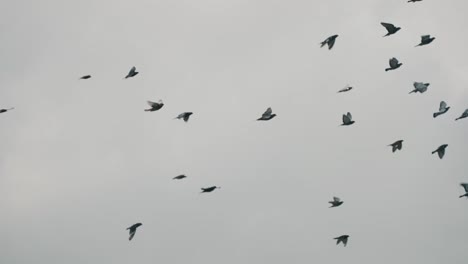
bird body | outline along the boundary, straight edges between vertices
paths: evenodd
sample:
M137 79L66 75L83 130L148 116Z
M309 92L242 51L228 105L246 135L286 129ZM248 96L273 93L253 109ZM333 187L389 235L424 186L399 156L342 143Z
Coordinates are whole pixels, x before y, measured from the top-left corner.
M461 183L460 186L462 186L464 188L465 192L465 194L461 195L460 198L465 197L467 197L468 199L468 183Z
M333 239L337 240L336 244L339 245L341 243L343 243L344 247L346 247L348 241L349 235L344 235L340 236Z
M408 3L413 2L413 3L418 2L423 0L409 0Z
M147 111L151 112L156 111L160 109L164 106L164 104L162 100L160 100L157 102L147 101L147 104L152 108L146 109L143 111Z
M210 186L212 187L202 188L201 187L202 192L200 193L208 193L214 191L216 189L218 189L222 187L214 186Z
M333 197L333 201L329 201L330 205L331 204L330 208L335 207L337 207L343 204L343 201L339 200L341 199L337 197Z
M397 69L403 64L401 63L394 57L389 60L389 65L390 67L385 69L385 71L388 71Z
M466 109L462 114L461 116L455 119L455 121L460 120L458 119L463 119L468 117L468 109Z
M338 36L339 35L335 35L331 36L326 39L322 42L320 43L321 47L325 47L323 46L328 45L328 49L331 50L333 47L335 43L336 39Z
M448 144L444 144L440 146L437 149L432 152L432 154L433 154L437 153L440 159L444 159L443 158L445 154L445 150L448 146Z
M0 109L0 113L4 113L14 109L14 107L10 107L12 108L4 109Z
M350 112L347 112L349 113L343 115L342 119L343 123L342 126L347 126L351 125L355 123L356 122L352 120L352 116Z
M394 34L400 30L402 28L398 27L396 27L392 24L383 22L380 24L385 27L388 33L385 35L384 36L384 37Z
M270 120L276 116L276 114L272 114L272 110L270 106L262 115L262 117L258 118L257 121L266 121Z
M345 87L338 91L338 93L347 92L353 89L353 87L348 85L345 86Z
M415 89L411 91L410 94L413 93L423 93L427 91L428 87L430 84L431 83L414 82L413 84L414 88Z
M137 223L127 228L128 231L129 229L129 240L133 240L132 239L134 236L138 227L142 225L141 223Z
M173 177L173 180L180 180L185 178L188 176L186 176L182 174L183 175L180 175Z
M191 112L185 112L180 114L174 119L182 119L186 122L188 122L188 121L190 117L193 113Z
M389 145L390 146L392 147L392 152L395 152L397 150L401 150L402 148L402 144L404 140L399 140Z
M435 118L440 115L444 114L450 109L449 105L448 107L445 101L441 101L439 107L439 111L434 113L433 112L433 117Z
M125 79L130 78L136 76L139 72L136 71L136 67L134 65L130 70L128 74L126 75Z
M435 37L431 37L430 35L425 35L421 36L421 42L417 45L414 47L422 46L430 44L434 39L435 41Z
M79 78L81 79L90 79L91 77L91 75L85 75L81 77Z

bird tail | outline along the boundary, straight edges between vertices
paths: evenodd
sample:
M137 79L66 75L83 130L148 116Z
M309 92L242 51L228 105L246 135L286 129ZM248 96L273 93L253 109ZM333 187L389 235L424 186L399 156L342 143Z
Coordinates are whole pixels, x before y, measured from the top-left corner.
M462 118L460 117L458 118L456 118L455 121L459 120L460 119Z
M411 90L413 91L409 92L409 94L414 93L417 91L415 90Z
M326 45L326 43L328 42L324 41L320 43L321 47L321 48Z
M385 70L386 72L390 70L391 69L387 68Z
M433 118L435 118L439 115L441 114L437 113L433 113Z
M143 111L151 111L153 109L146 109Z
M431 153L434 154L438 151L436 150Z
M421 44L419 44L414 47L422 46L421 45Z

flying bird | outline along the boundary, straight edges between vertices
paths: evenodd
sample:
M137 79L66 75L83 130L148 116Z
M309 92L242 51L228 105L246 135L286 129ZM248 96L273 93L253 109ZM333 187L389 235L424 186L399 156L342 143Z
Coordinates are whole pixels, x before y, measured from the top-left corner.
M344 247L346 247L348 241L349 235L344 235L340 236L333 239L337 240L336 244L339 245L341 243L343 243Z
M329 201L329 203L332 205L328 208L337 207L343 204L343 201L339 200L341 199L337 197L333 197L333 201Z
M222 187L215 186L211 186L213 187L201 188L202 192L200 193L208 193L214 191L215 189L219 189Z
M145 111L149 111L151 112L156 111L160 109L164 106L164 104L162 100L160 100L157 102L147 101L148 104L151 108L143 110Z
M338 91L338 93L347 92L353 89L353 87L348 85L345 86L345 87Z
M343 115L342 120L343 122L342 126L346 126L351 125L356 122L352 120L352 116L350 112L347 112L349 113Z
M90 79L91 77L91 75L85 75L81 77L79 78L81 79Z
M468 199L468 183L461 183L460 186L462 186L464 188L465 192L465 194L461 195L460 198L465 197L467 197Z
M180 175L173 177L173 180L180 180L185 178L188 176L186 176L182 174L183 175Z
M392 152L396 152L396 150L400 150L402 149L402 145L404 140L399 140L389 145L390 146L392 147Z
M139 72L136 71L136 67L134 65L130 70L126 77L125 78L125 79L130 78L136 76Z
M421 40L420 44L416 45L415 47L427 45L431 43L435 38L436 37L432 37L429 35L423 35L422 37L421 35Z
M432 154L433 154L437 153L440 159L442 159L443 158L445 154L445 150L448 146L448 144L444 144L440 146L437 149L432 152Z
M259 121L266 121L270 120L276 116L276 114L272 114L272 110L270 106L262 115L263 116L257 119Z
M395 27L393 24L382 22L381 25L386 28L387 32L388 32L384 37L394 34L400 30L401 28L399 27Z
M191 112L185 112L180 114L175 118L173 119L182 119L186 122L188 122L188 121L190 117L193 113Z
M409 0L408 3L413 2L413 3L416 2L423 1L421 0Z
M399 68L402 64L403 63L400 63L396 58L392 58L389 60L389 64L390 68L386 68L385 71L394 70Z
M463 119L468 117L468 109L466 109L462 114L461 116L455 119L455 121L460 120L458 119Z
M323 46L328 45L328 49L331 50L333 47L335 43L335 41L338 36L339 35L335 35L331 36L324 40L324 41L320 43L321 47L325 47Z
M14 109L16 108L12 107L11 108L5 109L0 109L0 113L4 113Z
M138 227L142 225L141 223L137 223L127 228L128 231L129 229L129 240L133 240L132 239L134 236Z
M414 88L415 89L410 92L409 93L409 94L414 93L423 93L427 91L428 87L430 84L431 83L414 82L413 84Z
M433 113L433 117L435 118L440 115L444 114L450 109L449 105L448 107L445 101L441 101L440 103L439 110L438 112Z

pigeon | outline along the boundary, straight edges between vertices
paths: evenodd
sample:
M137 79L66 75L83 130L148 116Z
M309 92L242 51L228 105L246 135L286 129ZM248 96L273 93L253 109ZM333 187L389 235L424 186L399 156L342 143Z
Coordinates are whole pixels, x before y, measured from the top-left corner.
M455 121L460 120L458 119L463 119L468 117L468 109L466 109L462 114L461 116L455 119Z
M215 186L211 186L213 187L201 188L202 192L200 193L208 193L214 191L215 189L219 189L222 187Z
M136 71L136 67L134 65L130 70L126 77L125 78L125 79L130 78L136 76L139 72Z
M464 188L465 192L465 194L464 194L458 197L461 197L459 198L466 197L468 198L468 183L461 183L460 186L462 186Z
M0 113L4 113L11 110L16 109L13 107L6 109L0 109Z
M339 245L341 243L343 243L344 247L346 247L348 241L349 235L344 235L340 236L335 238L333 238L337 240L336 244Z
M191 112L185 112L180 114L175 118L173 119L182 119L186 122L188 122L188 121L190 117L193 113Z
M347 112L349 113L343 115L342 120L343 118L343 122L342 126L346 126L351 125L356 122L352 120L352 116L350 112Z
M448 107L445 101L441 101L440 103L439 110L438 112L433 113L433 117L435 118L440 115L444 114L450 109L449 105Z
M147 101L148 105L152 108L146 109L143 111L149 111L151 112L156 111L160 109L164 106L164 102L163 104L162 100L160 100L157 102Z
M91 77L91 75L85 75L81 77L79 78L81 79L90 79Z
M438 155L441 160L443 158L445 154L445 150L448 146L448 144L444 144L440 146L437 149L432 152L432 154L435 154L437 152Z
M333 197L333 201L329 201L329 202L331 205L329 208L341 206L339 205L343 204L343 201L339 200L341 199L337 197Z
M142 225L141 223L137 223L127 228L128 231L129 229L129 240L133 240L132 239L134 236L138 227Z
M402 148L402 144L404 140L399 140L389 145L390 146L392 147L392 152L396 152L396 150L401 150Z
M409 93L409 94L414 93L418 93L416 92L422 93L426 92L428 87L430 84L431 83L414 82L413 84L414 88L415 89L410 92Z
M394 70L398 68L403 64L401 63L395 58L391 58L389 61L390 68L386 68L385 71Z
M276 115L277 114L272 114L272 110L270 107L261 115L263 116L257 119L259 121L267 121L275 117Z
M408 3L413 2L413 3L416 2L423 1L421 0L409 0Z
M338 91L338 93L347 92L353 89L353 87L348 85L345 86L345 87Z
M386 28L387 32L388 32L384 37L394 34L400 30L401 28L399 27L395 27L393 24L382 22L381 25Z
M320 43L321 47L325 46L326 44L328 45L328 49L331 50L333 47L335 43L335 41L338 36L339 35L334 35L327 38L327 39Z
M415 47L427 45L431 43L435 38L436 37L432 37L429 35L423 35L422 37L421 35L421 40L420 44L416 45Z
M180 175L173 177L173 180L180 180L185 178L188 176L186 176L182 174L183 175Z

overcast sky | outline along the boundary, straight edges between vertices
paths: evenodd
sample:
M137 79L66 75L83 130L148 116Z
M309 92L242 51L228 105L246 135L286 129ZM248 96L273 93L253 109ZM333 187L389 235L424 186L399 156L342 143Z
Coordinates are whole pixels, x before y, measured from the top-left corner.
M468 107L466 48L468 44L466 12L468 5L464 0L441 1L431 0L410 4L403 0L310 1L248 0L125 0L38 1L33 0L4 1L0 10L0 108L17 107L0 116L0 262L5 264L162 263L228 264L249 263L365 263L466 264L468 201L457 197L464 193L459 183L468 180L467 146L468 120L453 121ZM397 34L383 39L386 32L379 22L390 22L403 28ZM427 93L409 95L414 81L430 82ZM164 100L165 106L157 112L144 112L147 100ZM334 49L319 48L319 43L333 34L339 34ZM340 127L342 113L351 112L357 123L349 127ZM428 46L414 48L423 34L432 34L437 39ZM267 122L254 122L270 106L278 116ZM452 107L447 114L432 119L442 99ZM404 65L398 70L385 72L390 57L397 57ZM445 143L449 145L443 161L430 152ZM127 227L138 222L144 223L129 243ZM195 112L188 123L172 119L185 110ZM333 237L350 234L348 247L336 246ZM403 150L393 154L388 144L404 138ZM327 208L333 195L345 200L341 208ZM122 79L133 65L141 73L134 78ZM219 190L201 196L200 187L221 186ZM347 83L356 88L349 93L337 94ZM184 173L188 178L177 182L171 178ZM91 80L77 80L84 74L92 74Z

